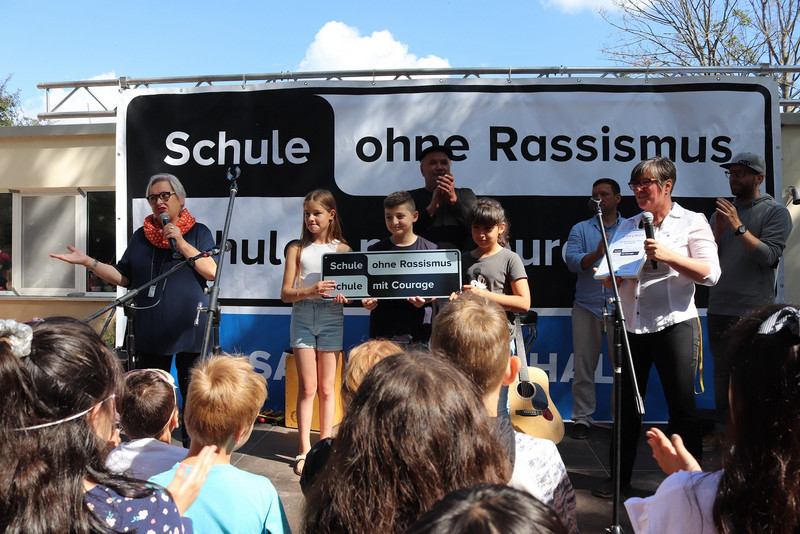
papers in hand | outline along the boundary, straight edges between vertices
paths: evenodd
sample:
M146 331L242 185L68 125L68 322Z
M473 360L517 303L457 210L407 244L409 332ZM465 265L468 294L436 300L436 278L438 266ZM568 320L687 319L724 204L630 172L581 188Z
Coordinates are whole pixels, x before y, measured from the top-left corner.
M617 232L609 246L615 276L623 278L637 278L646 260L644 249L644 242L646 238L644 229L634 229L624 233ZM594 276L595 279L602 279L607 277L609 273L607 260L604 256Z

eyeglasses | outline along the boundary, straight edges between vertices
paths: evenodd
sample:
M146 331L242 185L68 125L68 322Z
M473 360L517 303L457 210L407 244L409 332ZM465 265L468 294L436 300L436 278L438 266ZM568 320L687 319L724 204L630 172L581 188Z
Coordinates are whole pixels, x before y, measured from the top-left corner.
M747 169L744 170L728 170L724 172L727 179L731 178L732 176L738 179L743 178L754 171Z
M635 191L638 189L645 189L654 183L658 183L658 180L648 179L643 179L638 182L629 182L628 184L631 190Z
M177 194L174 192L161 192L163 193L147 195L146 200L152 205L156 204L159 199L163 202L168 202L171 196Z

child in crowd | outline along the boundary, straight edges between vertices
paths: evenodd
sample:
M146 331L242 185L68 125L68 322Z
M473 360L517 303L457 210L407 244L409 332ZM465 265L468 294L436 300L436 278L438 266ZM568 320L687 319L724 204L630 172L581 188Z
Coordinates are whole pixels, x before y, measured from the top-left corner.
M406 534L568 534L567 530L553 510L528 493L504 485L488 484L477 484L470 487L454 491L446 496L406 530Z
M197 499L185 515L192 519L195 531L212 533L239 532L280 534L290 531L286 515L277 492L269 479L239 469L230 464L232 452L244 444L250 436L258 413L266 399L266 380L254 370L248 359L223 355L207 357L192 369L184 420L192 438L188 455L183 463L192 466L201 447L205 445L217 445L219 454ZM173 478L174 469L153 477L151 481L162 485Z
M171 432L179 427L176 388L173 376L162 369L136 369L123 375L123 390L121 398L117 398L117 408L124 433L131 441L120 444L109 454L106 464L110 470L143 480L168 470L186 457L188 450L171 445Z
M396 343L386 340L370 340L351 349L343 376L343 382L341 392L342 405L345 411L347 407L367 372L379 361L389 356L403 352L402 348ZM300 483L303 493L307 494L309 489L327 463L333 446L333 438L326 438L316 442L307 455L307 462L300 479Z
M169 493L141 481L110 472L105 465L105 447L114 430L115 409L114 402L120 364L91 327L73 318L56 317L35 321L32 326L0 319L0 383L4 386L0 399L0 441L4 455L0 465L0 530L6 533L55 532L88 533L115 533L132 530L176 533L191 532L190 523L184 524L181 515L192 503L215 458L213 447L198 450L196 466L189 474L183 466L163 481Z
M482 406L469 379L449 362L426 353L414 352L389 356L375 364L365 377L348 406L336 437L330 459L307 495L302 532L317 534L338 533L365 534L402 532L426 510L451 491L480 482L505 483L512 472L509 460L498 442L493 423Z
M378 299L370 298L362 299L362 306L371 311L370 318L369 337L390 339L401 344L427 344L430 337L431 321L431 305L425 305L425 300L420 297L413 297L405 301L398 299L385 299L378 303ZM430 250L438 248L435 244L415 234L412 226L418 219L419 215L412 196L408 191L397 191L387 196L384 201L384 211L386 226L392 235L368 247L368 251L391 251Z
M470 377L476 385L489 415L495 417L501 441L513 460L514 468L510 486L525 490L554 509L570 532L577 532L576 505L575 494L559 452L553 442L514 431L508 418L497 416L497 400L501 387L512 383L520 368L520 359L516 356L508 358L509 337L508 325L504 311L499 305L477 295L465 294L441 309L434 322L431 340L431 350L450 360Z
M631 498L624 502L635 533L659 533L688 532L700 534L734 533L800 533L800 484L798 473L800 462L800 410L796 407L800 394L800 307L788 304L772 304L759 309L736 322L724 333L727 340L725 359L730 365L729 395L731 415L728 450L719 469L704 473L698 462L687 449L680 435L673 433L670 439L655 427L647 431L654 458L668 476L661 484L655 494L646 498Z
M506 247L508 243L509 225L505 211L499 201L481 196L472 210L471 218L472 237L478 248L462 255L462 275L464 283L461 292L480 295L500 305L507 313L508 328L511 335L511 354L517 354L525 349L522 340L521 327L516 319L515 313L524 313L529 310L531 301L527 275L522 261L518 255ZM505 384L501 390L498 405L498 412L502 415L508 417L508 388Z
M297 416L299 439L299 453L295 458L295 474L301 475L307 453L311 448L310 431L315 395L319 395L320 440L331 436L335 414L334 383L338 357L343 345L343 304L347 300L340 294L331 299L337 283L332 280L321 280L322 255L327 252L346 252L351 250L344 240L334 197L328 190L317 189L309 193L303 201L303 227L300 241L290 246L287 252L281 292L282 302L293 303L290 327L290 342L295 358L298 376Z

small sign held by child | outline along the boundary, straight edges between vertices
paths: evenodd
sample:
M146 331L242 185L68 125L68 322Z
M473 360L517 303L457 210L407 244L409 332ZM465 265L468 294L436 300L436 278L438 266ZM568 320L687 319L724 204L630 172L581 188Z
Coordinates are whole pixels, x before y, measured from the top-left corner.
M437 249L435 250L412 250L400 252L390 251L327 253L322 256L322 280L336 280L337 287L332 293L344 295L347 299L358 298L405 299L411 297L436 298L447 298L451 293L459 291L461 287L461 270L460 251L453 249Z

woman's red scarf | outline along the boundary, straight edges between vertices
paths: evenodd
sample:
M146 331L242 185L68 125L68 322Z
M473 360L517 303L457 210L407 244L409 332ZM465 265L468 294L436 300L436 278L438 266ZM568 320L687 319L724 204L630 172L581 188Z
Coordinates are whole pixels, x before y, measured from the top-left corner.
M159 219L153 214L146 216L143 225L145 235L149 242L158 248L169 249L170 247L168 240L163 235L163 227ZM189 231L194 225L196 221L194 217L184 208L182 210L176 223L174 223L179 229L182 235Z

